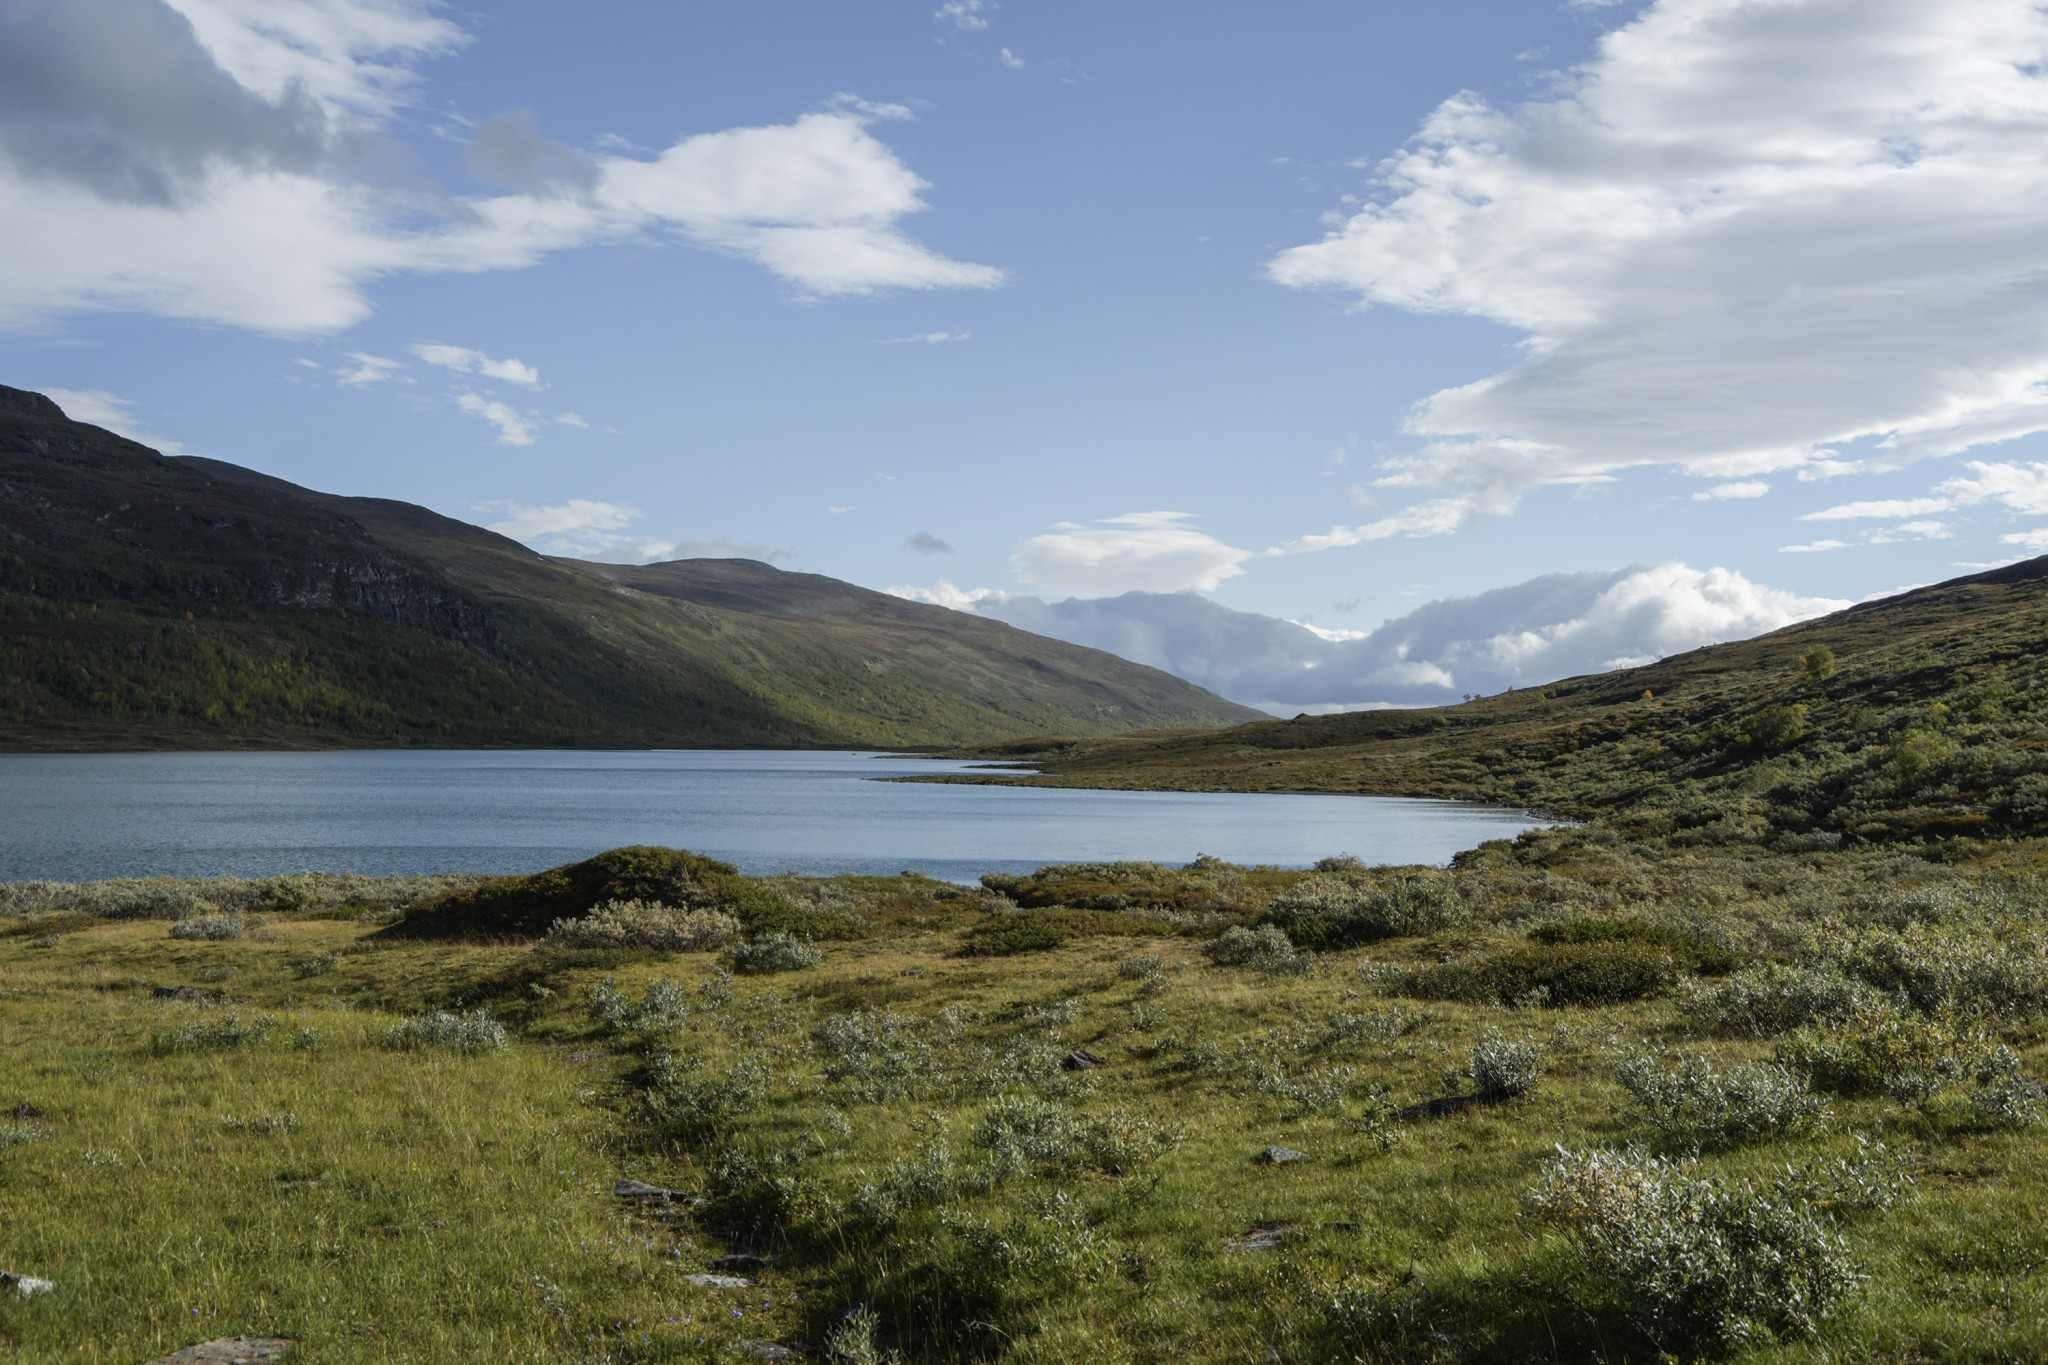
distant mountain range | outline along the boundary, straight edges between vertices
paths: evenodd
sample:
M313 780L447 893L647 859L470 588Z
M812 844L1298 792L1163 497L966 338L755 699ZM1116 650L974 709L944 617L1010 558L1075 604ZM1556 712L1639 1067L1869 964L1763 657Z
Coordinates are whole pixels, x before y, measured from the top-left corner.
M989 743L1041 734L1090 735L1239 723L1259 715L1153 668L972 616L746 560L694 560L629 567L546 557L494 533L403 502L326 495L217 460L167 456L67 416L44 395L0 386L0 748L16 750L322 746L903 746Z

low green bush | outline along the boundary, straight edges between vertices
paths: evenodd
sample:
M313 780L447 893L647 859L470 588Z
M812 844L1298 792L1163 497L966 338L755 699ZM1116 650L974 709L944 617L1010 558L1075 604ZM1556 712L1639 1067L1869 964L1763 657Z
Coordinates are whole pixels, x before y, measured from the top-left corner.
M1468 1069L1478 1092L1487 1099L1498 1101L1520 1097L1534 1090L1541 1075L1543 1051L1541 1044L1509 1040L1490 1029L1471 1049L1468 1059Z
M1830 968L1772 962L1735 973L1693 999L1694 1015L1709 1031L1736 1037L1773 1037L1801 1027L1847 1017L1871 998L1871 988Z
M1622 941L1576 944L1538 944L1524 945L1409 971L1402 979L1403 990L1421 998L1504 1005L1595 1006L1645 998L1665 992L1681 975L1681 966L1666 949Z
M1320 950L1331 950L1392 937L1425 935L1461 924L1469 920L1469 910L1449 875L1432 873L1400 876L1382 885L1353 875L1320 875L1306 878L1275 896L1263 921L1284 931L1294 943Z
M1927 1017L1881 998L1864 1001L1847 1018L1807 1026L1783 1037L1777 1047L1777 1061L1804 1076L1814 1087L1843 1095L1881 1095L1904 1101L1922 1101L1945 1089L1964 1084L1988 1085L2015 1072L2018 1058L1993 1033L1979 1024L1957 1016Z
M584 917L557 919L539 946L551 948L601 949L608 948L641 948L675 952L712 951L722 947L741 933L741 922L733 916L717 910L681 910L643 901L611 901L597 907Z
M822 951L787 932L773 931L754 938L735 942L726 948L723 959L732 972L743 975L759 975L808 969L817 966L823 959Z
M975 956L1006 956L1062 948L1071 942L1071 936L1065 929L1018 914L1011 914L977 927L966 935L965 952Z
M169 935L176 939L222 941L242 938L247 930L244 916L238 912L224 913L194 914L177 920L170 926Z
M506 1048L508 1040L505 1029L481 1009L462 1013L439 1011L406 1019L382 1034L385 1047L405 1051L439 1050L474 1055Z
M201 1051L220 1051L260 1045L267 1041L274 1027L274 1020L260 1015L245 1022L237 1014L229 1014L219 1019L195 1021L175 1030L155 1035L152 1049L159 1054Z
M1728 943L1694 926L1630 915L1609 917L1583 916L1550 921L1533 926L1527 933L1532 941L1549 944L1634 943L1661 948L1704 974L1719 975L1733 970L1742 964L1742 954Z
M1313 969L1315 955L1305 950L1297 949L1284 932L1274 926L1266 925L1254 929L1235 925L1202 947L1201 952L1213 963L1224 966L1240 966L1275 975L1304 975Z

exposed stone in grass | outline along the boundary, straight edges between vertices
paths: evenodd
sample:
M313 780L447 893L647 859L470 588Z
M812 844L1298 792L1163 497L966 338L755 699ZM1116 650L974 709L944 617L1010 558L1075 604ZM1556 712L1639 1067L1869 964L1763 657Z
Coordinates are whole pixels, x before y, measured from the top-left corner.
M1279 1145L1272 1145L1263 1150L1259 1155L1258 1159L1262 1164L1279 1165L1309 1160L1309 1155L1302 1151Z
M219 1339L185 1348L171 1355L153 1360L147 1365L263 1365L283 1359L290 1349L290 1340L279 1337L238 1336Z
M703 1288L722 1290L737 1290L751 1288L753 1281L743 1277L710 1273L690 1273L685 1278L690 1284Z
M1293 1224L1285 1222L1263 1222L1254 1225L1242 1236L1225 1240L1224 1249L1229 1252L1244 1253L1276 1250L1286 1241Z
M1062 1069L1071 1072L1091 1070L1106 1065L1103 1058L1082 1050L1077 1050L1068 1054L1061 1062Z
M635 1202L687 1202L690 1198L682 1192L631 1179L617 1181L614 1187L614 1195L623 1200Z
M12 1291L20 1297L27 1298L42 1294L53 1292L56 1286L53 1282L35 1277L0 1271L0 1292Z

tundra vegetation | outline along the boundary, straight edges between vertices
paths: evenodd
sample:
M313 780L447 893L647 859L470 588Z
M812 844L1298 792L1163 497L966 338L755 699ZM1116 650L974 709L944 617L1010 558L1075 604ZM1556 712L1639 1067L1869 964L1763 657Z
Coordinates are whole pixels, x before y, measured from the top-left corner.
M0 1298L0 1356L132 1362L233 1333L288 1335L299 1361L717 1361L769 1342L827 1361L2021 1360L2048 1357L2048 1104L2048 845L2025 838L1799 849L1629 836L1595 823L1482 846L1448 869L1376 868L1336 855L1315 869L1121 863L1053 867L968 888L916 877L748 878L709 858L641 847L527 877L10 884L0 896L0 1269L54 1281L53 1293ZM233 916L239 934L166 930Z

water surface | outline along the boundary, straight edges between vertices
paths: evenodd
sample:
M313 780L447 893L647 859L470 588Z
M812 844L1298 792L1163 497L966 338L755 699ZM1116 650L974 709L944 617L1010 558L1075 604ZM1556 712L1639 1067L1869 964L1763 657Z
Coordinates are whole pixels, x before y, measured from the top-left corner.
M1050 863L1126 859L1184 863L1201 851L1237 862L1300 866L1342 851L1379 863L1444 863L1458 851L1544 823L1523 812L1403 798L1100 791L894 783L874 778L975 770L971 763L860 752L690 751L352 751L348 752L0 755L0 879L82 880L127 875L266 875L303 869L390 873L531 871L636 842L682 847L728 860L749 873L918 872L968 882L986 871L1027 871Z

